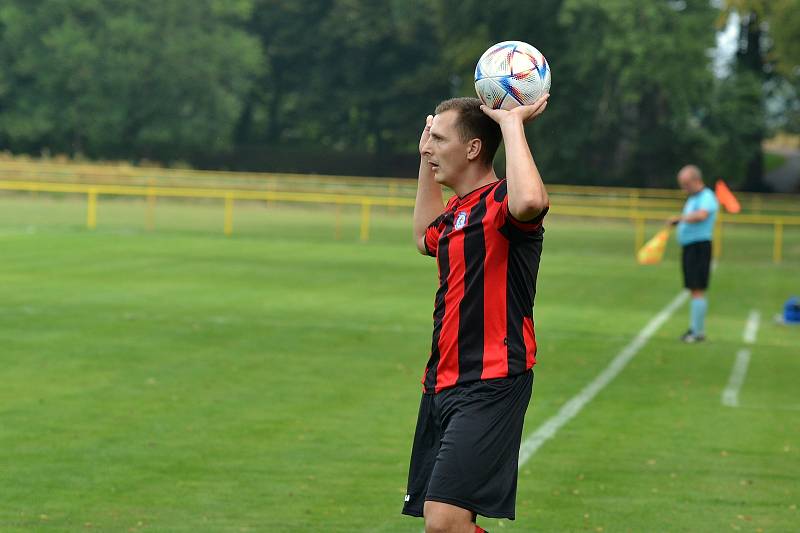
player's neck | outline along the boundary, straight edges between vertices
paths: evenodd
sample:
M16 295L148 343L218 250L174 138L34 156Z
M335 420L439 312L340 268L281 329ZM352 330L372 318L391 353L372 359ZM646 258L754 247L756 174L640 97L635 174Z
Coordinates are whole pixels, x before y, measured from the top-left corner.
M461 198L473 191L498 180L493 168L491 167L474 167L471 172L467 172L458 183L453 186L454 191L459 198Z

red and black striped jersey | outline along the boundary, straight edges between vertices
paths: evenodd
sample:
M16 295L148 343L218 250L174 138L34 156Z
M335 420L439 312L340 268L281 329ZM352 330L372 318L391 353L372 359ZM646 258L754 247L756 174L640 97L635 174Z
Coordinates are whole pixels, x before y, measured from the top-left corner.
M461 198L454 196L448 203L445 210L426 230L425 246L429 255L437 257L439 273L439 287L435 297L434 322L431 353L422 382L426 393L434 393L453 386L474 381L512 376L525 372L535 364L536 346L533 319L533 305L544 231L542 224L547 208L533 221L521 222L513 218L508 209L507 184L505 180L499 180L473 191Z

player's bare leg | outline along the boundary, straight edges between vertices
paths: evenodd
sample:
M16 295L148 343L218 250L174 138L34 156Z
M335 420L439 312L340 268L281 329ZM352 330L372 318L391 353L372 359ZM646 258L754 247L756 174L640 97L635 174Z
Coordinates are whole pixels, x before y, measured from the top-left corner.
M424 505L425 533L473 533L483 530L476 529L476 525L474 521L476 517L475 513L457 506L440 502L426 501Z

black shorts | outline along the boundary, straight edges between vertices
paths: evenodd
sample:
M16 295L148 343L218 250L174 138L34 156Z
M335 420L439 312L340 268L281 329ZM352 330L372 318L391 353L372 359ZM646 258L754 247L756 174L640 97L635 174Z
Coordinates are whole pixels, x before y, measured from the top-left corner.
M710 241L700 241L683 246L682 253L682 263L685 289L707 289L709 282L712 245Z
M486 517L514 519L519 451L525 413L532 394L533 372L530 370L518 376L474 382L444 390L435 395L423 394L414 438L403 514L422 517L425 500L452 504Z

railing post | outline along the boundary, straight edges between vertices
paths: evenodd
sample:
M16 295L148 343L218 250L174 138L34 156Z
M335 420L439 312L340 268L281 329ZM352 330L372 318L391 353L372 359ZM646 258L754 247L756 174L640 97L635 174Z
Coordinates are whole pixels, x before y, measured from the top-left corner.
M773 259L774 263L779 264L782 260L782 251L783 229L783 223L782 219L776 219L774 226L774 240Z
M722 249L722 213L719 211L717 220L714 228L713 249L713 257L716 261L721 257Z
M636 215L634 219L635 225L635 242L634 257L644 244L645 234L645 221L642 216Z
M233 232L233 203L234 199L232 193L226 193L225 198L225 205L224 228L224 234L229 237Z
M630 202L630 208L634 210L638 210L639 204L639 190L637 189L632 189L629 194Z
M389 196L393 198L396 197L398 188L396 183L392 182L391 182L389 186ZM392 204L388 209L391 213L395 212L395 208Z
M94 230L96 227L97 189L95 188L89 188L88 192L87 207L87 228Z
M341 240L342 220L341 222L342 214L342 205L340 201L337 201L336 204L335 229L335 240Z
M366 242L369 240L370 218L370 202L365 200L362 203L361 221L360 234L360 238L361 242Z
M146 229L151 232L155 226L155 216L154 212L156 203L156 196L153 188L153 184L154 180L152 178L147 181L149 181L149 185L147 189L147 194L146 225Z

